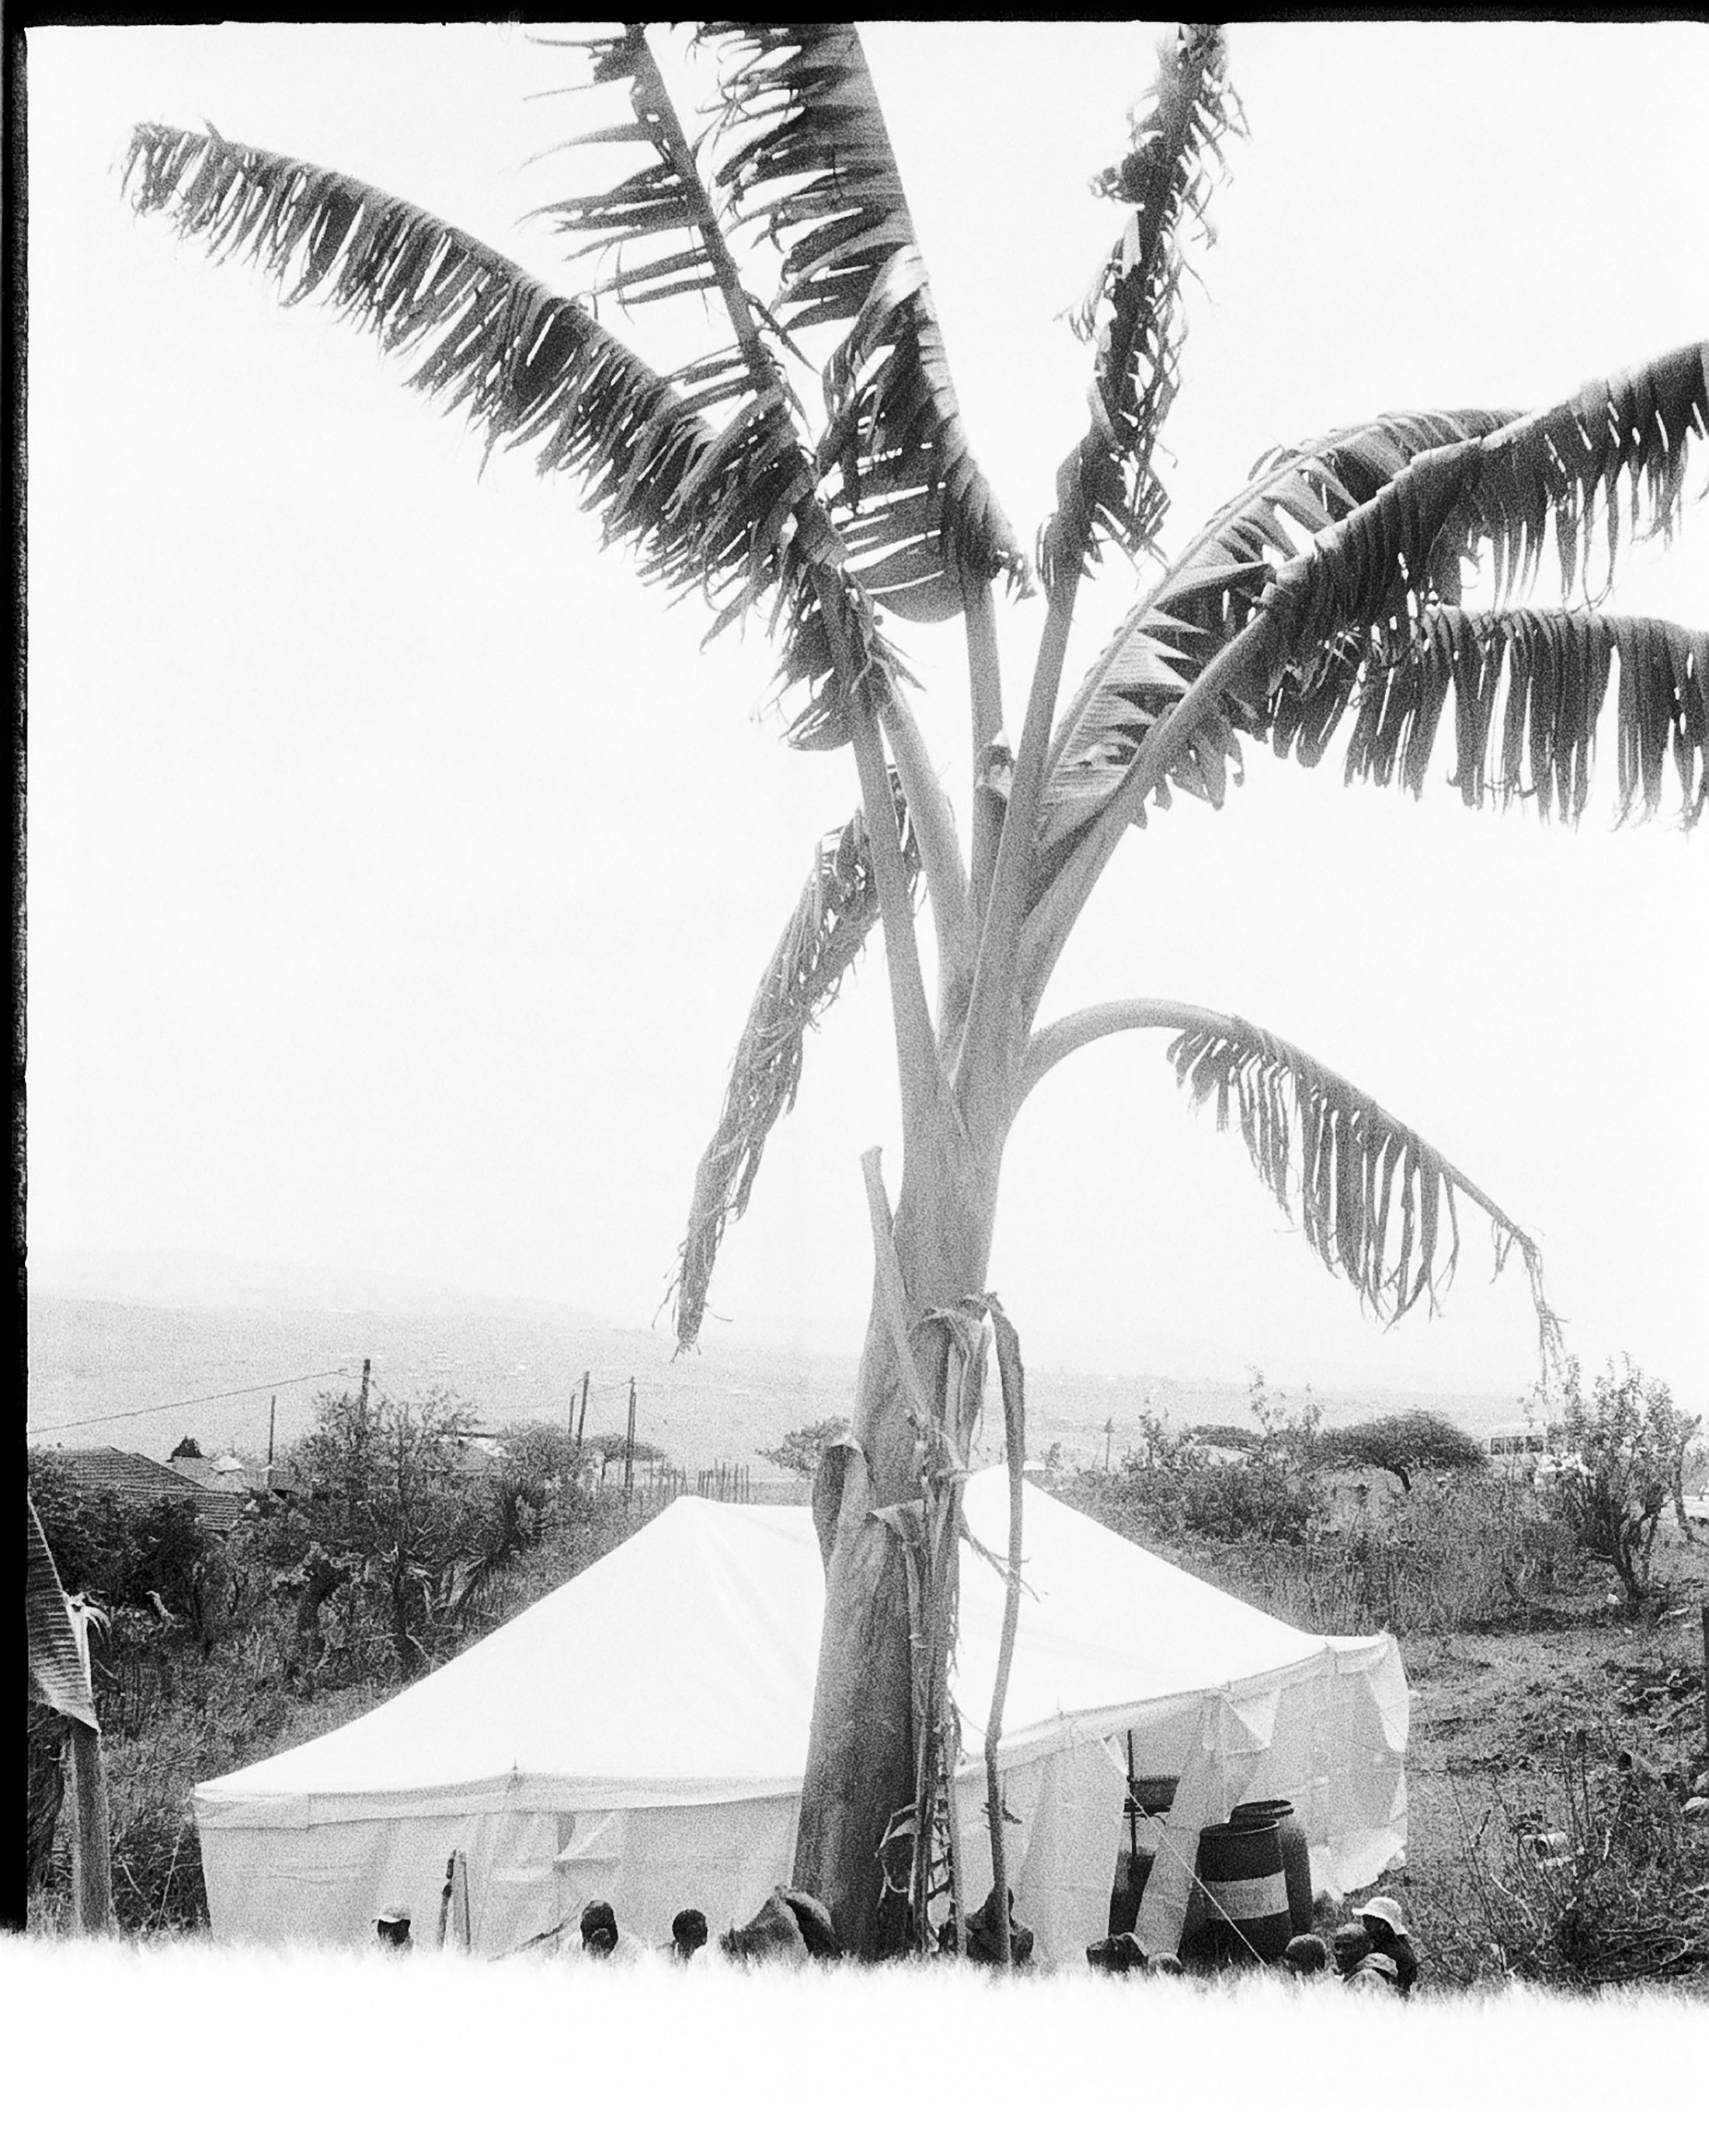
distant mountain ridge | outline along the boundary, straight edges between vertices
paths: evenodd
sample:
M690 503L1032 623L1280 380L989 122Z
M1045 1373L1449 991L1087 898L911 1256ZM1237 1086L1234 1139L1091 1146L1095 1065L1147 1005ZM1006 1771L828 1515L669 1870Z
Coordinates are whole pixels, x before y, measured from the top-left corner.
M336 1269L269 1260L240 1260L211 1252L49 1251L33 1252L28 1261L31 1291L81 1300L180 1308L268 1309L398 1315L436 1315L479 1312L591 1329L609 1329L610 1320L544 1298L491 1295L432 1279L366 1270Z
M466 1399L484 1428L530 1419L565 1423L588 1373L590 1438L622 1431L630 1378L637 1381L638 1433L690 1469L752 1457L793 1430L851 1409L854 1357L710 1342L694 1355L675 1361L668 1337L538 1299L486 1296L400 1276L258 1264L182 1254L165 1260L65 1255L31 1260L28 1434L33 1443L125 1445L162 1459L182 1436L193 1436L204 1450L264 1455L270 1416L276 1445L286 1447L310 1427L317 1394L355 1387L365 1356L382 1392L411 1399L439 1387ZM1028 1358L1029 1450L1036 1456L1059 1443L1068 1458L1092 1465L1137 1441L1147 1409L1184 1424L1250 1422L1247 1380L1080 1373ZM1474 1433L1517 1418L1520 1404L1510 1394L1318 1385L1313 1394L1332 1423L1412 1406L1434 1407ZM993 1387L980 1454L994 1457L1001 1442L1001 1415Z

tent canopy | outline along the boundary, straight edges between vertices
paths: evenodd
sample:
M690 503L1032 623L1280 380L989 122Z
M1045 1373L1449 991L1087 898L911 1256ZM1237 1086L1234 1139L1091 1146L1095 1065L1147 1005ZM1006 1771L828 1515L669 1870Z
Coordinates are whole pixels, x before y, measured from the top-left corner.
M731 1895L751 1891L739 1854L746 1839L772 1876L784 1876L806 1755L824 1595L822 1561L808 1509L733 1506L685 1496L588 1569L390 1701L329 1734L200 1786L195 1793L217 1931L273 1937L290 1925L277 1893L265 1922L242 1914L289 1856L296 1907L341 1906L331 1874L352 1865L377 1880L401 1849L460 1835L480 1902L479 1840L524 1903L523 1876L639 1879L644 1836L653 1870L675 1876L666 1843L726 1844ZM1328 1640L1301 1632L1180 1571L1029 1485L1025 1491L1024 1589L1000 1752L1006 1768L1021 1771L1125 1732L1138 1732L1141 1772L1183 1775L1188 1810L1203 1815L1247 1793L1292 1794L1327 1870L1392 1861L1404 1824L1404 1681L1392 1640ZM1004 1589L998 1569L964 1548L953 1688L962 1717L970 1816L998 1654ZM1007 1547L1008 1492L1002 1470L983 1470L966 1484L967 1522L988 1550ZM1122 1790L1105 1763L1070 1779L1101 1822L1088 1865L1111 1865ZM307 1862L343 1828L349 1863ZM1065 1780L1033 1777L1040 1804ZM384 1822L421 1830L387 1837Z

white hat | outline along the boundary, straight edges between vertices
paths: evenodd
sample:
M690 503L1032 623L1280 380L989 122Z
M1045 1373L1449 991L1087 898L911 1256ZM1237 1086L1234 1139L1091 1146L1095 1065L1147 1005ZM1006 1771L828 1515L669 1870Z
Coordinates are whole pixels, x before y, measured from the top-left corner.
M1409 1935L1403 1912L1398 1902L1388 1897L1378 1896L1352 1912L1353 1917L1359 1919L1373 1917L1386 1924L1397 1937L1404 1938Z
M412 1922L412 1912L408 1905L400 1902L394 1902L387 1904L377 1912L375 1921L378 1924L393 1925Z

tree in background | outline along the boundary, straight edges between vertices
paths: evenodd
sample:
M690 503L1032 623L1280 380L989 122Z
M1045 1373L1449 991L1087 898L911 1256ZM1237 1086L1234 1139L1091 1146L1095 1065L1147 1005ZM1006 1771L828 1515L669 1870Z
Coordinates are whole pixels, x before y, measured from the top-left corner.
M1317 1433L1310 1448L1311 1464L1322 1470L1373 1468L1394 1475L1403 1490L1410 1492L1412 1475L1427 1470L1450 1472L1481 1472L1488 1467L1488 1456L1476 1440L1440 1414L1424 1409L1413 1409Z
M1549 1502L1590 1558L1613 1569L1629 1612L1640 1614L1649 1604L1652 1552L1663 1513L1671 1503L1684 1526L1683 1476L1686 1452L1701 1430L1701 1418L1685 1415L1675 1407L1667 1385L1648 1379L1628 1356L1617 1366L1611 1358L1587 1397L1578 1358L1566 1362L1558 1410L1548 1421L1546 1439L1561 1468L1548 1483Z
M340 1585L352 1580L382 1613L400 1676L408 1678L422 1674L454 1594L456 1568L471 1555L470 1479L459 1471L459 1443L474 1425L473 1411L446 1392L432 1392L418 1403L397 1401L376 1390L372 1398L352 1393L319 1395L310 1430L294 1449L290 1460L305 1496L295 1531L310 1542L302 1558L304 1593L314 1597L314 1611Z
M827 1447L816 1490L829 1584L794 1878L833 1907L840 1936L867 1956L902 1943L908 1901L883 1895L879 1845L899 1815L923 1816L937 1789L937 1722L916 1732L906 1524L953 1494L983 1378L987 1273L1004 1148L1020 1107L1065 1057L1117 1030L1162 1030L1182 1086L1239 1128L1260 1177L1321 1260L1388 1317L1433 1301L1455 1268L1463 1203L1526 1265L1546 1344L1553 1339L1534 1241L1440 1152L1341 1074L1245 1018L1168 998L1131 997L1038 1022L1056 963L1120 841L1183 791L1221 807L1248 742L1314 767L1346 726L1345 775L1420 790L1451 694L1455 784L1469 808L1523 798L1571 822L1581 814L1611 685L1621 812L1652 812L1672 787L1689 822L1704 806L1709 639L1596 608L1586 574L1639 531L1672 528L1693 439L1709 426L1704 347L1692 344L1530 413L1481 408L1394 413L1264 455L1243 490L1160 568L1077 690L1060 694L1077 590L1108 557L1157 556L1168 504L1157 449L1178 381L1188 258L1239 118L1218 27L1188 24L1163 43L1155 90L1096 186L1111 201L1116 236L1075 325L1091 346L1091 419L1060 467L1057 507L1030 553L1013 534L972 452L886 129L853 25L712 23L699 42L717 74L714 126L694 140L643 23L579 41L613 109L585 140L634 157L630 176L544 212L574 251L609 249L599 291L637 309L682 299L721 313L721 342L661 374L583 305L421 209L298 160L160 125L136 130L129 171L134 200L224 257L248 255L415 360L414 384L582 484L609 539L633 546L644 576L708 595L721 624L764 606L781 652L779 706L795 746L851 753L860 806L824 846L761 983L696 1188L678 1279L678 1339L695 1340L721 1235L746 1206L770 1131L796 1096L805 1033L881 922L901 1100L903 1152L894 1205L870 1163L877 1286L848 1443ZM890 628L961 619L967 639L974 784L958 835ZM1037 660L1011 746L995 635L995 600L1024 595L1036 579L1045 600ZM953 1608L954 1537L936 1550L929 1610ZM1528 603L1544 557L1559 565L1566 608ZM766 243L782 253L767 298L757 287ZM914 903L923 884L932 931L923 949Z
M847 1416L834 1416L788 1432L778 1446L757 1448L757 1456L793 1476L810 1480L816 1475L824 1448L848 1435L851 1426Z

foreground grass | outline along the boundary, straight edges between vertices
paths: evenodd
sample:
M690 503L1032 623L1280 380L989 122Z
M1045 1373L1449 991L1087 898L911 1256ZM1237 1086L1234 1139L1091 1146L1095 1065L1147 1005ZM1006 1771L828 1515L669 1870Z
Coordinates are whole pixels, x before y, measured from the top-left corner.
M1517 1986L1468 2004L1373 1998L1270 1978L1214 1985L1070 1977L1003 1981L954 1965L882 1971L529 1966L421 1956L403 1967L357 1955L227 1953L194 1941L126 1946L2 1941L0 1968L14 2056L28 2061L28 2087L90 2146L162 2147L198 2117L238 2121L244 2148L556 2147L591 2138L625 2150L665 2146L833 2150L911 2145L922 2131L983 2146L987 2126L1055 2146L1063 2124L1083 2118L1132 2132L1155 2113L1234 2114L1296 2118L1316 2142L1327 2119L1379 2118L1384 2149L1425 2145L1449 2116L1500 2111L1547 2118L1551 2150L1574 2147L1579 2123L1599 2137L1633 2114L1688 2116L1696 2095L1688 2065L1709 2030L1703 2011L1663 1997L1600 2005L1543 1999ZM160 2068L194 2050L194 2087L166 2087Z

